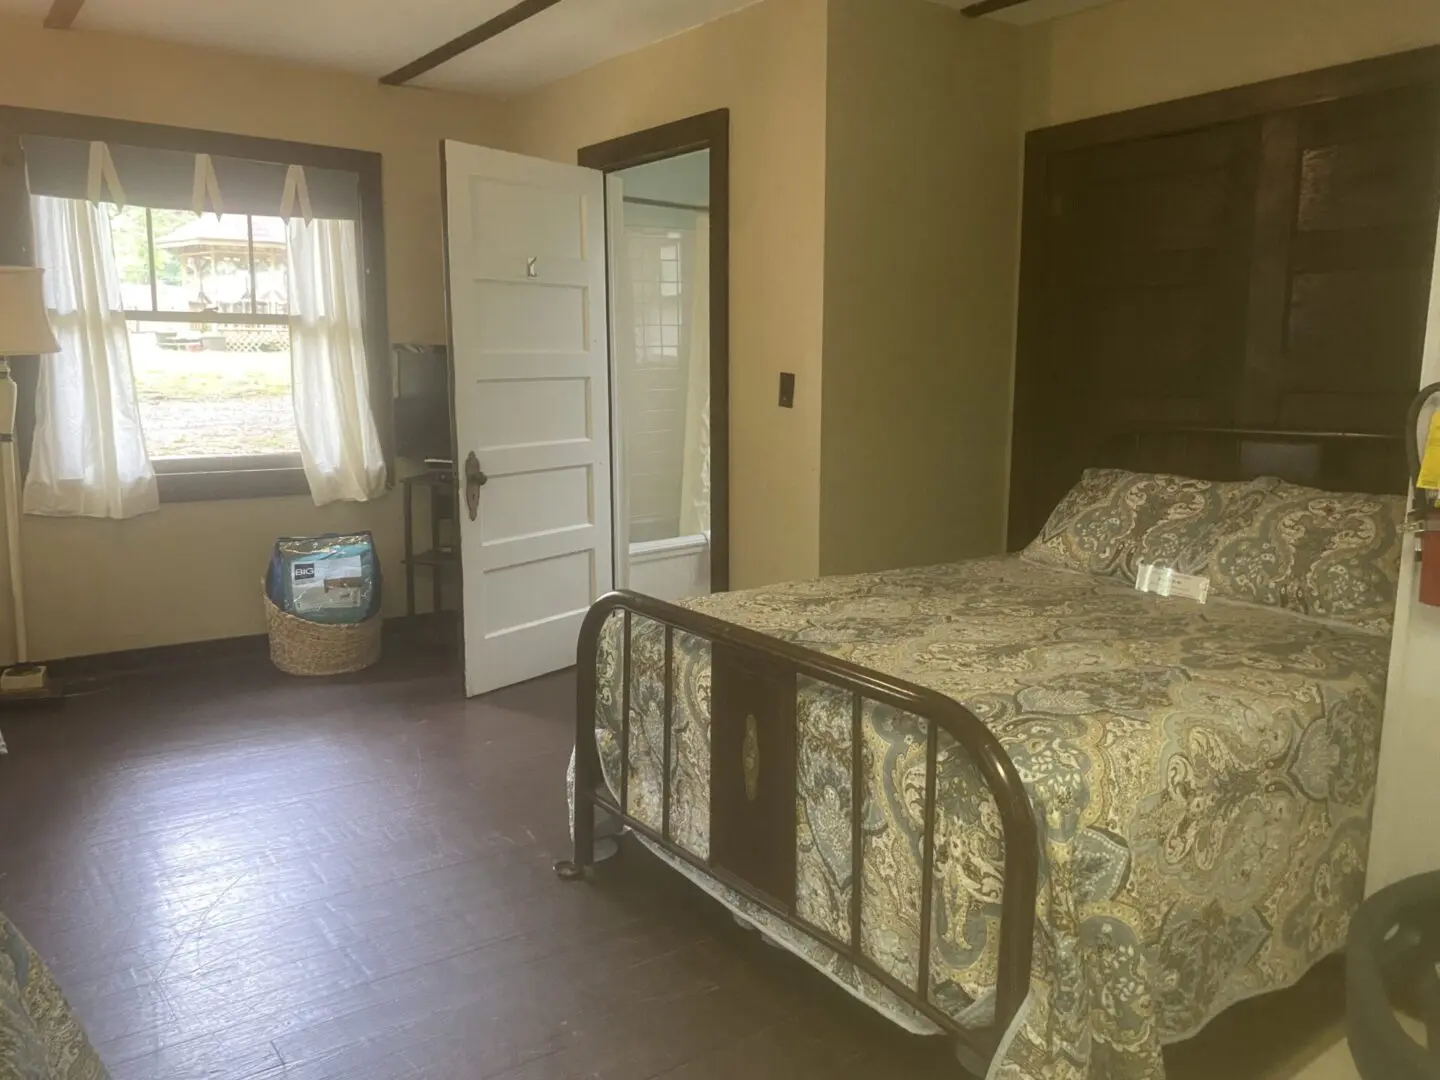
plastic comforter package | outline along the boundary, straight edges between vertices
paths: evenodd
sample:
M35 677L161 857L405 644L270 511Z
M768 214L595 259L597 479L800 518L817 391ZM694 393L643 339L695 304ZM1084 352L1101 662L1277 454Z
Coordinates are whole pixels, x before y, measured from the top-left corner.
M379 567L372 535L365 532L347 535L283 538L276 541L267 578L267 592L272 602L283 611L309 621L332 624L349 624L363 621L379 610L381 596Z

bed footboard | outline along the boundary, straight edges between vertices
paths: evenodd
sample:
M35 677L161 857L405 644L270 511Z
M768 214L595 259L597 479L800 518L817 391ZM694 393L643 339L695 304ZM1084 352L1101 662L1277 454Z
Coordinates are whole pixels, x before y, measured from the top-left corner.
M951 1035L965 1064L987 1063L1025 998L1030 977L1038 869L1038 836L1031 804L1016 768L990 729L955 700L858 665L646 596L621 591L598 599L583 622L578 649L573 861L556 864L563 878L580 878L594 861L596 808L609 812L631 829L829 947ZM929 972L936 856L936 790L942 731L970 758L999 810L1005 848L993 1021L982 1027L963 1026L931 1000ZM913 984L899 980L865 953L861 930L863 844L862 711L872 701L919 719L925 742L925 813L920 868L918 973ZM803 676L849 696L852 709L851 751L849 935L847 941L798 917L796 907L797 758L796 749L796 684ZM708 641L711 652L710 851L703 859L676 842L671 834L671 776L675 695L673 653L677 633ZM662 803L659 827L636 818L627 799L631 761L631 622L636 616L660 625L664 633ZM596 733L601 633L616 612L623 618L618 794L605 783Z

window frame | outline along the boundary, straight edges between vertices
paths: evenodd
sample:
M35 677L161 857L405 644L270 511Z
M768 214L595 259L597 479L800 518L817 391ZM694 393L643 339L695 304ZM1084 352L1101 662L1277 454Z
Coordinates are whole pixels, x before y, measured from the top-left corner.
M22 136L48 136L346 171L357 176L360 211L357 234L364 294L365 333L371 405L387 468L387 486L393 486L394 469L392 380L387 312L382 173L382 156L375 152L0 105L0 264L34 265L34 254ZM160 460L155 465L161 503L308 494L309 488L297 454ZM11 367L19 387L16 433L22 469L28 469L35 419L34 400L38 377L38 360L20 357ZM245 313L215 313L223 319L255 320Z
M309 490L303 474L297 479L294 471L302 469L299 452L282 453L152 459L162 501L190 501L220 497L211 493L218 487L233 492L233 497L302 494ZM249 312L228 312L213 308L190 311L161 309L158 297L157 253L152 207L136 207L145 210L147 267L151 308L143 310L126 307L121 310L127 322L191 324L201 323L285 327L288 332L293 324L294 314L261 313L253 309L258 305L257 275L254 258L254 214L245 212L250 285Z

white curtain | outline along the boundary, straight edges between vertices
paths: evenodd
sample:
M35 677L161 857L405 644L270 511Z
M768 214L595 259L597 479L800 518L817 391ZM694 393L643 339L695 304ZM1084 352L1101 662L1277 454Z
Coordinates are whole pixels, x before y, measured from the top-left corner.
M701 212L696 217L690 272L684 287L692 295L687 314L689 347L679 530L681 537L710 532L710 216Z
M31 461L24 491L24 510L31 514L124 518L159 509L155 474L145 448L107 206L91 202L38 196L31 199L39 265L43 266L46 302L61 352L42 360L36 403L36 424Z
M339 500L365 501L384 493L386 477L384 459L372 412L363 325L363 302L355 222L347 220L317 219L309 223L297 218L288 223L288 246L294 407L303 466L316 506Z

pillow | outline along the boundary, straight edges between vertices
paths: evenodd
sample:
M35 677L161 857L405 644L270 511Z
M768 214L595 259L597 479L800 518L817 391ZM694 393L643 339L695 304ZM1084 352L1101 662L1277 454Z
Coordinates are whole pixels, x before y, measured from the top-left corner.
M1220 522L1257 506L1264 493L1255 483L1210 482L1163 474L1136 473L1115 469L1087 469L1078 483L1056 507L1039 536L1022 553L1028 561L1135 582L1139 562L1154 562L1190 573L1200 572L1208 561Z
M1394 613L1403 540L1405 505L1403 497L1328 492L1270 479L1263 501L1253 512L1222 523L1209 564L1212 594L1341 621L1375 633L1390 633Z

